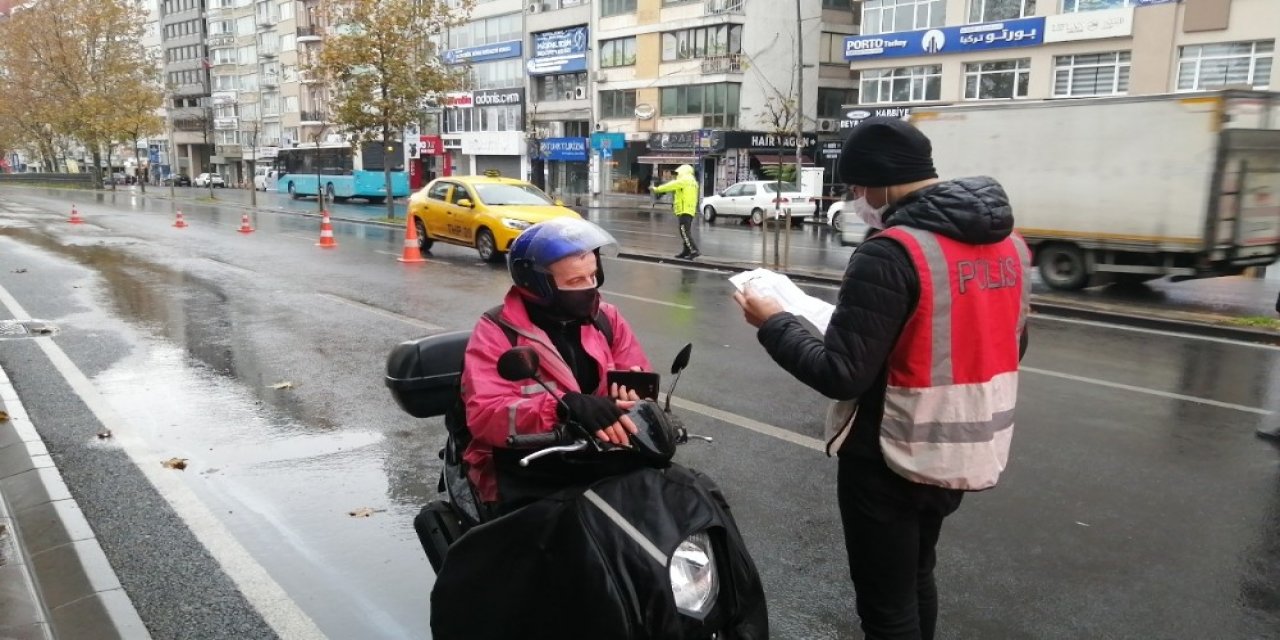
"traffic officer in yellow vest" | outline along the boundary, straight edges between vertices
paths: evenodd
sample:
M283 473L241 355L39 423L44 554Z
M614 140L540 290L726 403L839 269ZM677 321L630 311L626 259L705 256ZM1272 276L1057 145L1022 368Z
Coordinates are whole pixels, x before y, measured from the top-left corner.
M679 166L676 170L676 178L658 187L650 186L650 190L657 194L673 192L673 209L678 221L678 227L684 249L674 257L681 259L694 259L701 255L692 237L691 226L697 211L699 188L693 167L687 164Z
M839 455L837 491L857 609L866 637L878 640L930 640L935 634L937 592L933 573L942 520L957 509L965 492L992 488L1006 464L1014 422L1019 363L1026 346L1030 264L1027 246L1013 231L1014 219L1006 193L994 179L982 177L940 181L933 165L931 144L926 136L902 119L874 116L855 128L843 148L837 171L855 194L854 210L875 232L851 256L825 338L817 338L773 299L746 292L734 294L761 343L776 362L802 382L851 409L829 426L828 454Z

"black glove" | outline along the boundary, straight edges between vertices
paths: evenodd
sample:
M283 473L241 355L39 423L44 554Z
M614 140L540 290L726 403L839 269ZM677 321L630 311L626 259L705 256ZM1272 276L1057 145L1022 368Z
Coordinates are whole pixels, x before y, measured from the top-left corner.
M626 412L617 406L616 401L610 398L574 392L568 392L562 397L563 403L558 409L559 419L564 420L570 420L580 425L592 434L616 423ZM568 407L569 415L565 415L565 407Z

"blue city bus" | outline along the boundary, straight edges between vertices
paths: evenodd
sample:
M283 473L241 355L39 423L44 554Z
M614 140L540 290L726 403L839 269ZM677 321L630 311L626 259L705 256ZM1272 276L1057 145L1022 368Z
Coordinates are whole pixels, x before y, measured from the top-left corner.
M393 151L384 153L382 143L365 143L357 154L348 143L296 147L279 150L276 160L276 191L290 194L295 199L307 196L317 196L322 189L328 200L340 202L359 197L371 203L384 203L387 195L383 167L384 160L388 159L392 162L391 181L393 197L406 197L410 194L408 176L405 170L401 143L392 143Z

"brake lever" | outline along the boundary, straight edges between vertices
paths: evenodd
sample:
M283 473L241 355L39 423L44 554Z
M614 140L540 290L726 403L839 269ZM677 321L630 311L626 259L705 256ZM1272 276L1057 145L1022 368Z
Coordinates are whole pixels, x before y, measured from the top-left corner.
M557 453L570 453L584 450L588 447L588 443L583 440L577 440L572 444L546 448L528 455L521 459L518 464L522 467L526 467L532 462L542 457Z

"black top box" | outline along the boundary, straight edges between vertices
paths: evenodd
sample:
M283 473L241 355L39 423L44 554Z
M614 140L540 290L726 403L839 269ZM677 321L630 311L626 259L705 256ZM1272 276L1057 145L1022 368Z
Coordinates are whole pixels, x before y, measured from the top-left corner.
M460 382L465 350L470 337L470 331L458 331L429 336L403 342L392 349L387 361L386 383L398 405L407 413L419 419L442 416L459 401Z

